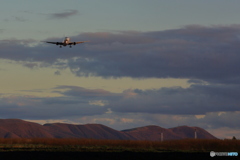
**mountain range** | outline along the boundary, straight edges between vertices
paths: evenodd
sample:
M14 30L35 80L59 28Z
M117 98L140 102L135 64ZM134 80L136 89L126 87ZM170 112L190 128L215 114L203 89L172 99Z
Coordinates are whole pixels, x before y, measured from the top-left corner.
M161 136L165 140L181 139L190 138L194 138L196 133L198 139L218 139L212 135L205 130L201 128L197 127L181 126L168 129L153 125L118 131L106 126L99 124L91 124L79 125L60 123L48 123L43 125L18 119L0 119L0 138L78 138L101 139L105 139L128 140L148 140L157 141L161 140Z

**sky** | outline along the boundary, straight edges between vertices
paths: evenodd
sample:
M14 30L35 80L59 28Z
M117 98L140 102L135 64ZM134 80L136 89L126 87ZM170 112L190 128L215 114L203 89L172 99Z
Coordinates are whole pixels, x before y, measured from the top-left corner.
M202 127L219 138L240 138L240 75L239 71L240 49L240 38L239 9L240 1L232 0L227 1L223 0L202 1L183 0L179 1L169 0L123 0L119 1L107 0L75 0L63 1L43 0L39 1L21 0L21 4L15 0L2 1L0 8L0 86L0 118L18 118L42 124L59 122L76 124L99 123L117 130L121 130L149 125L156 125L167 128L185 125ZM62 41L65 36L70 37L72 41L91 41L68 48L47 44L41 41Z

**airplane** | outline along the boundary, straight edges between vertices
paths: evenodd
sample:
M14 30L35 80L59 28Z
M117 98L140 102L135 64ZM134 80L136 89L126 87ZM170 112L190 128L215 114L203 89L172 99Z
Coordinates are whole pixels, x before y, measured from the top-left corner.
M62 41L64 42L54 42L44 41L44 42L52 44L60 45L60 47L61 49L63 45L64 47L68 45L70 46L68 47L72 48L72 45L74 45L82 43L88 42L90 41L83 41L75 42L71 42L69 37L64 37L66 38Z

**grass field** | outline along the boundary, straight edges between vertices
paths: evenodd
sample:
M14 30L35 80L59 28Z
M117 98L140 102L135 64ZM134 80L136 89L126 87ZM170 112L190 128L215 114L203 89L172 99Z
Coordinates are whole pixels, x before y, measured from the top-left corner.
M106 159L122 160L122 159L126 160L130 159L131 160L135 159L140 160L148 160L161 159L168 160L192 159L196 160L209 159L213 159L210 156L210 151L221 152L236 152L240 153L240 140L198 140L192 139L178 140L166 141L162 142L152 141L144 141L122 140L105 140L83 139L52 139L36 138L34 139L0 139L0 159L14 159L21 160L19 159L30 160L43 160L51 159L64 160L69 159L74 160L85 159L108 160ZM216 159L224 159L228 158L233 159L238 159L239 156L235 157L213 157Z
M198 139L198 140L193 139L177 140L165 141L161 142L157 141L145 141L123 140L106 140L84 139L54 139L38 138L33 139L0 139L0 152L19 151L43 151L66 152L70 152L68 151L75 152L127 152L125 151L132 152L208 152L212 151L221 152L240 152L240 140L202 140Z

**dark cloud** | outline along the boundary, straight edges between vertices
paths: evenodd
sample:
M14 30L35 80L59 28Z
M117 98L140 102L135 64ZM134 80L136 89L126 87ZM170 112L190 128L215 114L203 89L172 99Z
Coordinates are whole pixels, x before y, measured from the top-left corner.
M55 19L62 19L69 18L70 17L78 14L78 11L76 10L70 10L66 11L57 13L54 13L50 14L50 18Z
M90 40L91 42L75 46L71 50L67 48L60 49L53 45L48 44L44 45L43 43L36 46L30 46L35 41L27 40L2 40L0 44L1 51L0 57L17 61L32 62L25 65L27 67L32 67L33 62L39 62L39 67L45 67L52 66L61 68L70 68L73 74L80 76L98 76L106 78L114 77L115 78L127 77L136 78L179 78L199 80L214 83L239 83L240 77L238 72L240 56L239 52L240 48L240 25L222 26L215 26L207 27L194 25L178 29L152 32L140 32L132 31L85 33L72 37L72 41ZM60 39L53 39L58 41Z
M240 26L234 26L224 27L218 26L212 27L192 26L180 29L154 32L135 32L131 34L131 32L109 33L96 33L94 38L93 34L83 34L82 36L87 38L90 37L98 42L87 44L86 51L89 55L84 55L81 57L69 61L68 65L77 76L91 76L114 77L150 78L177 78L200 79L207 81L215 82L232 83L239 82L239 73L236 68L240 67L238 62L240 58L239 54L240 44L239 38L240 32ZM102 36L102 43L100 39L100 38Z
M22 17L14 16L16 17L13 17L15 21L22 22L26 22L28 20Z
M133 90L126 90L121 93L114 93L101 89L87 89L82 87L72 86L59 86L54 89L58 90L56 92L68 97L73 97L79 100L91 101L94 100L101 100L108 103L105 104L106 108L110 108L112 111L122 113L143 113L158 114L181 115L203 115L212 112L231 112L240 111L240 107L239 106L240 102L239 98L240 92L240 85L217 85L211 84L207 85L203 84L194 84L187 88L176 87L170 88L166 88L146 90L141 90L137 89Z
M54 74L57 75L61 75L61 72L58 70L59 71L55 71Z
M239 97L240 87L235 85L228 86L224 85L219 85L193 84L191 87L187 88L176 87L144 90L136 89L132 89L126 90L121 93L115 93L100 89L91 89L75 86L59 86L55 87L53 92L63 95L59 97L46 97L22 96L9 96L3 95L0 99L0 117L5 118L38 119L63 119L61 118L73 119L77 117L86 117L86 119L95 119L94 123L101 123L118 128L126 129L128 127L133 127L152 124L158 125L164 127L174 127L178 125L196 125L200 127L211 129L221 127L240 128L236 125L239 119L240 108L239 106L240 102ZM194 115L201 115L202 117L198 118ZM31 91L35 92L36 90Z
M37 65L39 64L32 62L34 63L28 62L30 63L27 62L22 65L24 66L32 69L39 66Z
M56 87L54 92L64 95L60 98L54 98L42 99L44 102L60 104L72 103L81 103L92 104L89 102L95 102L100 101L105 103L103 106L110 109L115 112L124 113L142 113L157 114L180 115L203 115L212 112L233 112L240 111L240 106L239 108L240 100L239 96L240 94L240 86L238 85L224 86L226 85L203 85L195 84L187 88L175 87L169 88L165 88L146 90L141 90L137 89L133 90L126 90L121 93L115 93L111 92L101 89L87 89L82 87L72 86L60 86Z
M108 98L116 96L118 96L118 94L117 93L113 93L102 89L87 89L82 87L72 86L67 86L61 85L63 86L59 86L54 89L67 89L67 90L59 92L60 93L66 96L80 97L89 98Z
M240 111L240 106L239 108L240 100L239 93L240 86L238 85L229 86L221 85L192 85L191 87L187 88L176 87L172 88L165 88L150 90L142 90L136 89L131 91L127 94L134 96L123 96L120 100L110 103L112 111L120 112L137 113L165 114L180 115L200 115L205 114L209 112L219 112Z
M5 18L4 21L6 22L15 21L20 22L24 22L28 21L28 20L22 17L16 16L12 16L9 18Z
M174 115L154 114L142 114L138 116L134 117L137 119L138 118L144 119L149 121L149 123L155 124L164 127L168 128L178 126L184 125L201 127L207 129L215 129L225 127L231 128L240 129L238 123L240 119L240 112L210 112L206 114L201 116L187 115Z
M15 117L13 118L28 119L59 119L67 117L81 116L100 115L106 112L107 112L107 108L103 106L94 105L88 102L90 101L86 100L84 100L80 98L68 97L52 97L41 98L30 96L11 96L9 97L4 97L0 98L0 117L5 118L10 118Z
M215 128L219 128L223 127L236 128L240 129L238 123L240 119L240 112L218 112L214 113L209 113L203 118L196 120L195 119L195 124L200 123L205 125L202 127Z

